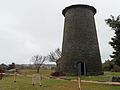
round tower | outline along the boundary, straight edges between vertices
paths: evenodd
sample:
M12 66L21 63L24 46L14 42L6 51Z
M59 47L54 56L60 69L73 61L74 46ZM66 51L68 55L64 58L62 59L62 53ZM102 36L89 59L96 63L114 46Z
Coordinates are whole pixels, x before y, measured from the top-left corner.
M78 4L80 5L73 5L65 8L62 13L63 14L65 18L64 29L63 43L62 48L62 54L61 58L58 63L59 63L59 71L61 71L65 73L77 74L78 73L82 75L96 75L103 74L102 70L102 66L101 61L99 49L97 36L95 24L94 17L95 13L96 15L96 10L94 7L87 5L82 5Z

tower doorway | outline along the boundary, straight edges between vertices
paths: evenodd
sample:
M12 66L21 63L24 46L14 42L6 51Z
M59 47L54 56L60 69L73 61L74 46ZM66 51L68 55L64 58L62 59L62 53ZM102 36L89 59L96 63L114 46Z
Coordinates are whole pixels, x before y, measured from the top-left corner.
M86 69L85 62L80 62L78 63L77 64L77 71L78 75L86 75Z

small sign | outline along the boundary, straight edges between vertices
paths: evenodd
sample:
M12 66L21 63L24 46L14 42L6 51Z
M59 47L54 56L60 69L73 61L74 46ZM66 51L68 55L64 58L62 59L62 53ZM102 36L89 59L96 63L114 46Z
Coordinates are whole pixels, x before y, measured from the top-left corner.
M38 85L42 86L41 83L41 78L39 74L33 74L32 77L32 83L33 87L35 84L40 84Z

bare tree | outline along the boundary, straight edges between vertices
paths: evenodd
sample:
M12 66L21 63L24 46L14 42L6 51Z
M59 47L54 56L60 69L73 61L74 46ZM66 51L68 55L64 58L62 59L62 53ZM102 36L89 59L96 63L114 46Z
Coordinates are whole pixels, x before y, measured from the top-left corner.
M56 62L61 56L61 52L59 48L58 48L56 49L54 50L56 51L50 52L50 53L47 58L49 58L47 59L51 62Z
M45 61L46 60L46 56L38 55L36 55L32 57L31 60L35 66L37 70L37 72L38 74L41 67Z

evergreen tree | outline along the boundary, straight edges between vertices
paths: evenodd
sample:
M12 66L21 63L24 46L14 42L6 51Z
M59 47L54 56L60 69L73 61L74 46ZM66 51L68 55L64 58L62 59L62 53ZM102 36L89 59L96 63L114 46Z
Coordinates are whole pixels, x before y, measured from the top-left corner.
M110 25L108 26L112 28L111 29L115 31L115 36L110 39L112 40L108 43L113 47L114 51L112 54L111 56L110 54L111 58L113 58L115 60L115 64L119 66L120 66L120 14L115 20L114 16L111 15L111 18L109 18L105 20L107 25Z

